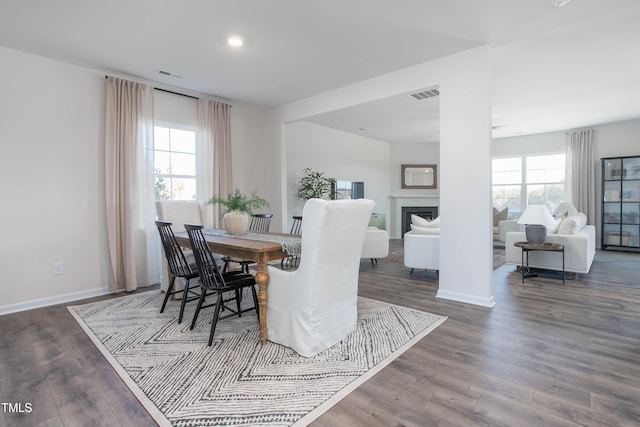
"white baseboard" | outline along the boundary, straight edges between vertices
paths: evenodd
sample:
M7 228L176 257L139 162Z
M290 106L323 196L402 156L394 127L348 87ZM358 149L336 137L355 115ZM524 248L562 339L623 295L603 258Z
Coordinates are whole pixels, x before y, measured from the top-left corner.
M472 295L464 294L457 293L438 290L436 296L437 298L441 298L456 301L492 308L495 304L495 301L493 297L489 298L480 298Z
M96 289L61 295L39 299L13 304L0 306L0 315L8 314L59 304L105 295L111 292L106 288L96 288Z

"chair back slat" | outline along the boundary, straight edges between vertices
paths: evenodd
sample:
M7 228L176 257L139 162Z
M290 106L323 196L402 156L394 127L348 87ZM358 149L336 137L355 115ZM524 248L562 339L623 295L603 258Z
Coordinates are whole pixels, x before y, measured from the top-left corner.
M291 234L297 234L297 235L301 234L302 216L293 216L293 221L291 229Z
M194 274L194 272L187 261L185 256L181 248L176 239L172 229L172 223L164 221L156 221L156 225L158 229L166 258L167 260L169 271L173 276L184 277Z
M200 275L201 284L208 289L213 289L227 286L225 280L218 268L217 264L202 232L203 225L185 224L185 228L187 231L196 262Z
M259 232L269 232L270 222L274 214L253 214L252 217L249 229L250 231Z

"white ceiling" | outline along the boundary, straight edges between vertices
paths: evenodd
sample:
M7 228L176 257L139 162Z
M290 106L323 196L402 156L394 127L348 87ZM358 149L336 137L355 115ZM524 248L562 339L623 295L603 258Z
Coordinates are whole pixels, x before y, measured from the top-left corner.
M128 75L261 108L277 106L483 44L491 44L494 70L493 111L494 126L507 126L495 131L494 137L552 131L640 117L640 2L636 0L574 0L562 9L552 6L549 0L407 0L392 2L385 0L325 0L321 2L281 0L188 0L180 2L161 0L113 0L106 2L79 0L0 0L0 45L120 74ZM405 95L310 119L321 124L358 133L360 127L369 128L367 136L391 142L437 142L437 98L416 103ZM241 34L247 43L240 49L229 48L224 41L229 34ZM161 76L159 69L176 74L181 78Z

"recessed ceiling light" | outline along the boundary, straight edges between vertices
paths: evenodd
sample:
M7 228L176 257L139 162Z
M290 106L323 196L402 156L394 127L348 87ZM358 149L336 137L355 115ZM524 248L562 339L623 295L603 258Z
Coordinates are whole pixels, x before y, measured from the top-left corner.
M558 7L562 7L569 3L571 1L569 0L551 0L551 2L554 6Z
M371 131L369 129L364 127L360 127L359 130L362 132L367 132Z
M235 47L239 47L243 45L243 43L244 43L242 38L238 36L231 36L227 39L227 43L231 46Z

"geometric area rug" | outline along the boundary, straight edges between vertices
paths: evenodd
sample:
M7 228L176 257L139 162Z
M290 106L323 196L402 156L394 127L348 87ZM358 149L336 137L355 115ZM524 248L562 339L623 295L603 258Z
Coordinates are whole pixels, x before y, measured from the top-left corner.
M169 301L164 313L158 313L164 296L155 290L67 308L123 380L160 426L287 426L308 424L446 320L445 317L364 298L358 298L358 321L356 331L341 342L313 357L304 358L289 348L269 341L263 347L259 344L256 312L219 321L212 347L206 346L213 308L203 310L194 329L189 331L193 306L187 306L182 324L177 324L179 301ZM252 298L247 295L242 301L252 303Z

